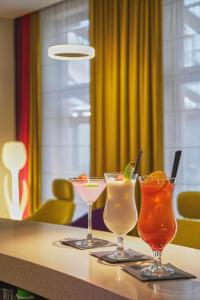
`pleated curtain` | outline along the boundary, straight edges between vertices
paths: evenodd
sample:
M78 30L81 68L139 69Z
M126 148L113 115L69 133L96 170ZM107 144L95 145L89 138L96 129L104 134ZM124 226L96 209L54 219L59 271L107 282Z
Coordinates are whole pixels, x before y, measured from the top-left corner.
M162 71L162 1L158 0L151 1L147 0L90 0L90 44L95 48L96 56L91 65L91 83L90 87L91 103L91 175L96 176L103 176L104 172L122 171L127 163L135 160L138 150L143 149L143 157L140 171L143 175L163 168L163 94ZM96 207L102 207L104 202L98 201Z
M20 187L22 179L28 180L29 194L29 204L23 217L26 218L30 212L35 211L39 205L41 197L41 84L40 49L39 19L38 12L36 12L31 14L15 19L15 69L16 91L15 95L16 119L16 139L24 143L26 147L28 159L26 166L20 175Z
M15 19L14 27L15 47L15 104L16 136L16 140L23 142L26 148L27 154L29 150L29 86L30 76L29 72L30 50L30 16L23 16L25 17ZM19 195L21 200L22 192L22 183L24 179L28 183L28 159L26 164L19 174ZM30 203L28 203L23 216L25 219L28 215L30 207Z
M42 180L41 175L41 146L42 142L41 137L41 116L42 112L41 93L41 58L40 35L40 24L39 13L37 12L32 14L31 13L30 32L31 37L30 44L30 95L29 126L29 176L28 180L30 188L31 212L34 212L38 207L40 203L41 199Z

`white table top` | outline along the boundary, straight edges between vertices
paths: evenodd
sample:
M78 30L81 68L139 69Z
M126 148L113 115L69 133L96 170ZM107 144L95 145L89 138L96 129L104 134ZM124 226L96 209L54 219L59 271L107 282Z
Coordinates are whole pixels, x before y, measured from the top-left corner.
M156 299L179 299L183 300L188 299L200 299L200 250L173 245L167 245L163 253L163 262L169 262L184 270L197 276L197 279L164 281L156 282L141 282L121 270L122 265L109 265L98 260L90 255L88 250L79 250L69 247L60 245L58 241L68 237L84 238L87 230L68 226L55 225L35 222L5 220L0 219L0 280L28 290L38 294L48 299L87 300L93 299L97 300L118 299ZM128 236L124 245L128 248L132 248L145 254L151 255L151 250L141 239ZM114 235L110 233L98 231L94 231L94 236L115 241ZM115 249L111 247L103 249ZM93 249L93 251L99 251L99 249Z

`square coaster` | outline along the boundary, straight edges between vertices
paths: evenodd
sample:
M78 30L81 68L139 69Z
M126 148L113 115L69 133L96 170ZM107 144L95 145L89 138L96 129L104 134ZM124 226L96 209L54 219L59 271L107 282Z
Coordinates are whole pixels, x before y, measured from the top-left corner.
M135 262L149 260L153 258L151 257L138 252L131 249L127 249L126 252L131 255L135 255L134 256L126 259L119 260L111 258L108 256L114 251L104 251L92 252L90 253L91 255L96 257L104 261L111 263L115 263L130 262Z
M94 238L95 244L91 245L84 244L80 244L78 243L82 241L87 239L73 239L69 238L69 239L62 240L61 243L65 245L73 247L80 250L92 249L94 248L109 247L114 246L117 244L102 239Z
M142 273L141 270L145 267L140 265L128 266L124 267L123 270L141 281L145 282L146 281L156 281L167 280L186 279L195 278L197 277L193 275L184 271L169 263L165 265L175 270L176 271L168 276L158 277L152 276L148 276Z

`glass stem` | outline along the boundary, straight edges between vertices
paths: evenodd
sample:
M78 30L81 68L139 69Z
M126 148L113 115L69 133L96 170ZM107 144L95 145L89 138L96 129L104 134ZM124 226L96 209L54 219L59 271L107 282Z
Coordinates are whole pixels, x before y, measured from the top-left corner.
M154 264L158 267L162 265L161 260L161 253L163 252L154 250L153 251Z
M87 240L92 241L92 205L90 202L88 205L88 227Z
M123 246L124 239L124 235L118 235L117 240L117 252L119 252L119 253L124 251L124 244Z

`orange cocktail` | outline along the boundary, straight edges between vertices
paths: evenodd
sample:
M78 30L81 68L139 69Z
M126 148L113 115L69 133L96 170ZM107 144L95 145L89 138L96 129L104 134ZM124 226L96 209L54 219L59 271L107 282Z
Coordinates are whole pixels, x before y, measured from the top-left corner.
M159 171L153 173L148 176L142 177L139 178L142 197L142 202L141 209L138 221L138 231L140 236L152 249L154 253L154 258L157 257L159 258L159 264L162 251L165 245L171 241L174 237L176 233L177 226L175 217L173 212L172 199L174 187L174 183L171 182L171 180L166 178L164 172Z
M141 237L146 243L150 245L153 250L162 250L164 246L168 243L174 238L176 231L176 221L174 217L172 206L172 197L174 188L174 184L169 182L167 179L164 184L140 182L142 197L142 205L139 219L138 223L138 227L139 233Z

